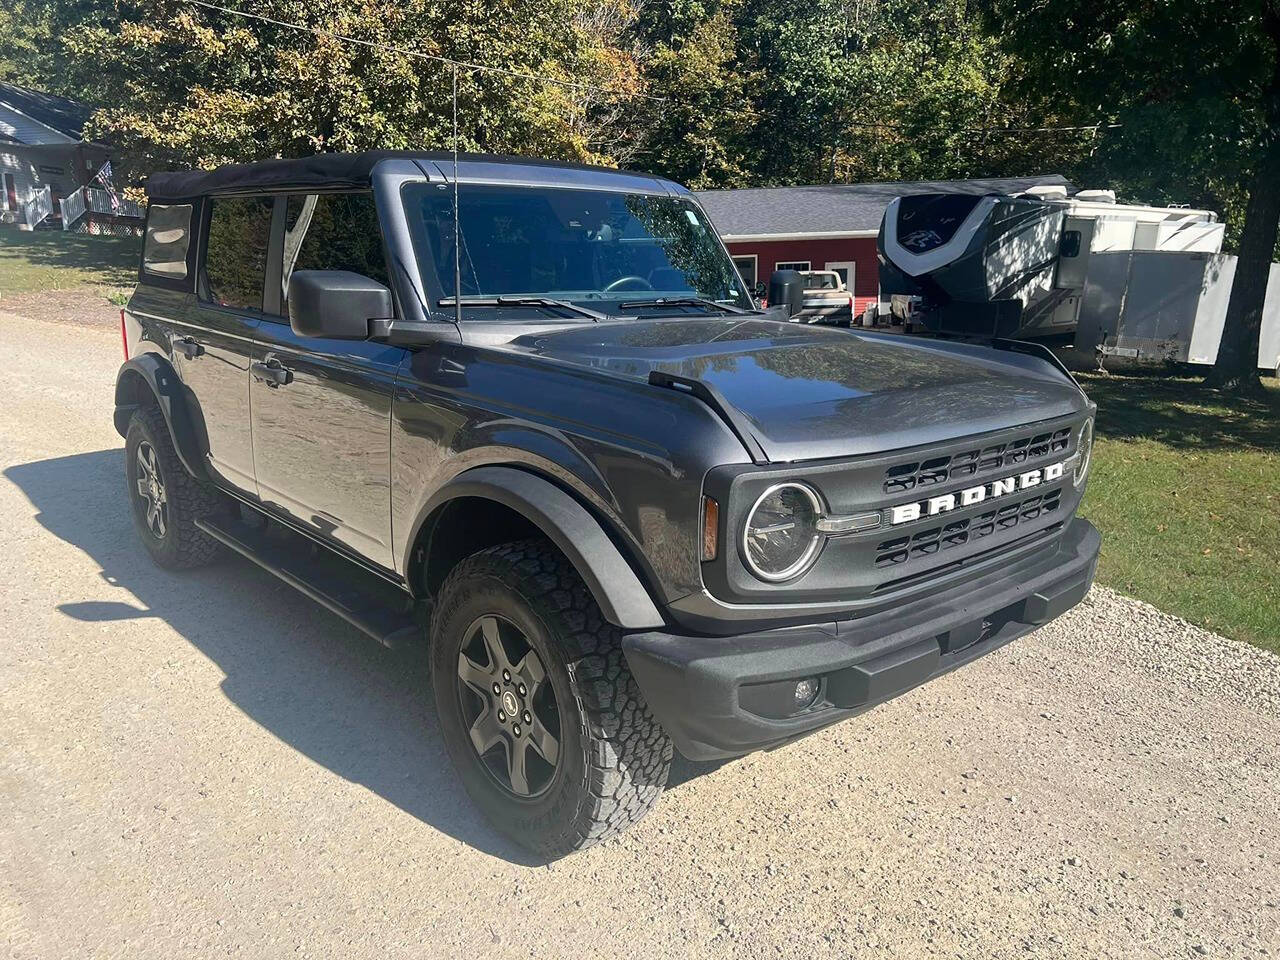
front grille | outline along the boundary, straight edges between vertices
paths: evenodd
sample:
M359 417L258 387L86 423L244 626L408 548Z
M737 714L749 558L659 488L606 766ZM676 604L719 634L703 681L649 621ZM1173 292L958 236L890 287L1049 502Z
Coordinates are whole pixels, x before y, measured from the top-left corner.
M1066 450L1070 441L1071 428L1062 428L1057 430L1019 438L979 449L895 465L886 471L882 488L886 494L898 494L915 489L997 472Z
M996 532L1013 528L1021 522L1033 520L1060 509L1062 489L1053 491L996 507L976 516L959 519L911 534L884 541L877 545L875 564L878 568L892 567L917 558L921 558L985 538Z
M960 554L940 565L918 572L905 572L902 576L879 583L873 590L873 594L882 594L927 582L938 577L1027 544L1045 540L1059 533L1064 528L1064 521L1060 520L1042 529L1032 531L1001 545L976 553L966 555ZM908 571L911 567L894 569Z
M981 571L998 571L1003 556L1020 557L1053 542L1069 522L1081 495L1072 483L1069 461L1083 414L1070 415L863 457L837 458L809 463L770 464L766 469L739 465L712 468L704 485L705 493L721 502L722 543L728 531L741 531L748 510L771 485L796 479L814 486L834 517L880 511L882 522L876 527L828 537L811 568L800 577L784 583L764 583L750 573L738 550L725 551L725 562L702 564L705 585L716 598L732 603L852 603L899 594L924 594L932 583L949 584ZM894 525L894 507L915 504L920 516ZM1019 476L1059 462L1064 468L1050 479ZM1013 480L1011 486L992 487L996 480ZM964 493L980 486L986 495Z

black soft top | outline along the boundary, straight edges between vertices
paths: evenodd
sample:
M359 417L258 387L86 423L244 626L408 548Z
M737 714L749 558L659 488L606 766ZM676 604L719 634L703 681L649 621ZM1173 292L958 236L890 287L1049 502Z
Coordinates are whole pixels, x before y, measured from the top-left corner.
M153 200L187 199L209 194L295 188L357 188L370 186L372 169L383 159L400 159L447 164L453 161L451 152L382 150L357 153L325 153L294 159L278 159L249 163L223 165L211 170L166 171L153 174L145 182L146 193ZM618 171L607 168L520 157L485 154L459 153L458 160L470 162L489 162L575 169Z

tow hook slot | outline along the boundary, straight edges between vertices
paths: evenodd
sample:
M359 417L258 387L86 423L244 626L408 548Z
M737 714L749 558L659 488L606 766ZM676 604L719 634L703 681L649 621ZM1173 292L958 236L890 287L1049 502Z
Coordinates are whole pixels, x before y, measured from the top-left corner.
M937 640L944 655L957 653L999 634L1012 621L1024 619L1023 613L1026 601L1021 601L972 622L938 635Z
M854 708L885 699L925 682L939 670L941 665L941 649L937 639L929 638L907 647L827 675L827 698L834 706L842 708Z

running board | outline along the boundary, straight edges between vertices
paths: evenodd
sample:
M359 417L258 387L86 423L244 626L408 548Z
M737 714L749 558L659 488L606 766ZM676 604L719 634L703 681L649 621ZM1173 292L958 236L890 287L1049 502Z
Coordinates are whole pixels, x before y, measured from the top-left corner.
M401 647L423 635L424 627L413 616L413 600L408 594L303 536L274 523L256 526L233 519L196 519L199 528L231 549L254 562L389 648Z

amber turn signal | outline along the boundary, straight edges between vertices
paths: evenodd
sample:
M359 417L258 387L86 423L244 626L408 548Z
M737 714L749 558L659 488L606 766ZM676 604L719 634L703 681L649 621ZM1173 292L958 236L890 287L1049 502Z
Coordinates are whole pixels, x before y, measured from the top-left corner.
M718 554L718 523L719 510L717 501L709 497L703 496L702 538L702 561L709 561L715 560Z

